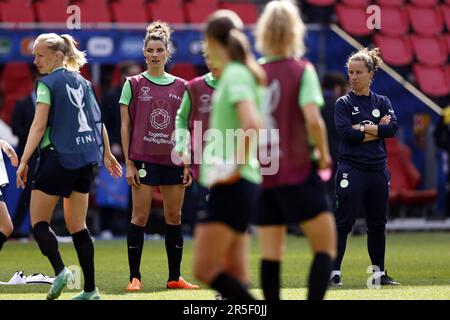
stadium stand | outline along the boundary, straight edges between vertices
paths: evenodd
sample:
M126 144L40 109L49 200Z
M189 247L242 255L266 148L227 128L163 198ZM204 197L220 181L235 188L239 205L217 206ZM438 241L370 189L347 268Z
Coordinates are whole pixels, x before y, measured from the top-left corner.
M391 174L390 195L390 204L399 206L400 214L403 218L406 214L406 210L411 210L411 205L419 209L423 215L427 213L426 210L429 210L436 200L438 195L437 190L433 188L429 189L417 190L418 186L421 181L421 175L411 160L411 151L407 146L399 142L397 138L390 138L385 140L388 154L387 161L388 168Z
M185 23L185 16L183 8L183 0L158 0L156 1L150 2L147 4L148 16L151 20L160 20L164 21L168 23Z
M5 23L32 23L36 21L33 8L29 0L2 0L0 3L0 22Z

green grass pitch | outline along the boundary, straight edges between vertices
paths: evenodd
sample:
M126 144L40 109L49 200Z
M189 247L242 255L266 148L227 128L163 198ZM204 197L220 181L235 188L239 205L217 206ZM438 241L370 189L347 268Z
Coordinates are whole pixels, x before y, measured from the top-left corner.
M450 299L450 233L390 233L387 238L386 267L388 274L401 283L399 287L384 287L378 290L367 288L366 283L369 276L366 271L370 263L366 247L366 236L350 236L342 269L344 287L327 291L326 299L335 300L422 299ZM144 291L137 293L128 293L124 291L128 279L128 269L126 241L96 241L95 242L96 281L103 299L112 300L214 300L214 292L206 287L193 291L164 289L167 275L167 264L164 241L154 240L145 242L141 268ZM311 255L306 238L289 236L282 270L282 299L295 300L303 300L306 296L307 275L311 261ZM35 242L23 243L10 241L6 243L0 255L0 281L7 281L16 270L24 270L27 275L31 273L44 273L52 276L51 268L46 258L42 256ZM35 299L45 299L49 285L0 286L0 300ZM260 300L263 296L259 286L259 254L256 239L252 236L250 248L251 291ZM182 268L182 276L189 281L195 282L191 273L192 257L192 240L186 240ZM66 265L77 265L78 261L72 243L60 244L61 253ZM66 290L59 299L69 299L80 290Z

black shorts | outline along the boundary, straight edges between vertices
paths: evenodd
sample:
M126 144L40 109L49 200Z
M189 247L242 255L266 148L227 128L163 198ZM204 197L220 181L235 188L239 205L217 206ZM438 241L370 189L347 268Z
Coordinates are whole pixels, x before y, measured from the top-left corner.
M143 184L152 186L169 185L176 185L183 184L183 167L173 166L175 165L169 165L157 164L148 162L134 161L136 168L138 171L140 182Z
M302 183L297 185L283 186L266 189L263 189L260 200L260 206L252 222L256 225L270 225L297 224L315 217L322 212L329 211L329 205L325 190L325 186L316 172L317 171L312 169L307 179Z
M250 219L254 214L258 204L260 192L260 185L249 182L245 179L241 179L232 185L225 185L215 186L211 188L208 201L208 210L205 216L199 216L198 223L218 222L222 222L226 224L236 231L242 233L246 232Z
M62 167L57 158L55 151L47 149L41 152L34 177L33 182L33 189L39 190L47 194L68 198L74 190L75 191L81 193L89 193L92 180L93 180L93 169L91 165L88 165L79 169L70 170Z

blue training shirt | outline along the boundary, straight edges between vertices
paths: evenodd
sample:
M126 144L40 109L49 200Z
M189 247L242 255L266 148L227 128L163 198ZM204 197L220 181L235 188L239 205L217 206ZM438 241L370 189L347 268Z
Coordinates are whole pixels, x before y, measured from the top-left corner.
M390 101L386 96L379 95L371 91L369 96L358 96L352 91L336 100L334 120L336 129L341 140L339 148L339 160L362 170L377 171L386 169L386 148L384 138L393 137L398 129L397 119ZM378 126L378 135L379 139L369 142L363 142L365 137L365 133L351 127L353 125L363 123L365 124L378 125L381 119L387 114L391 115L391 120L389 124Z

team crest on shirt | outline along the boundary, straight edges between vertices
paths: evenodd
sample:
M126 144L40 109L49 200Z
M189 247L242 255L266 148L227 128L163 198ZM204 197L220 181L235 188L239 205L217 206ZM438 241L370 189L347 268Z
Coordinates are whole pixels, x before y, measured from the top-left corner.
M139 100L144 101L149 101L153 98L152 97L150 93L150 88L145 86L144 86L140 88L140 95L138 97Z
M376 118L380 117L380 110L376 108L374 110L373 108L372 115Z
M198 110L202 113L206 113L210 112L211 108L211 95L207 94L204 94L200 96L200 101L201 105Z

